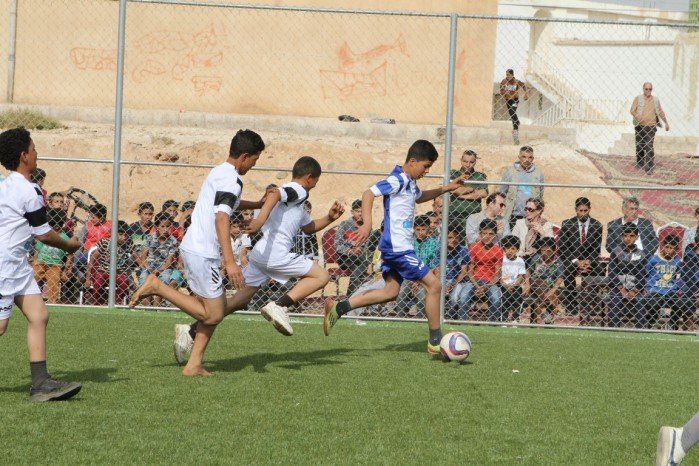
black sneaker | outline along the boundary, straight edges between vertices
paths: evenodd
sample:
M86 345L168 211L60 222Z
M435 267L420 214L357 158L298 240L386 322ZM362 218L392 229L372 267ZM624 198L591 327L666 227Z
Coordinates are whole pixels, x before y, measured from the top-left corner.
M76 382L65 382L49 378L48 378L37 387L30 387L30 401L40 402L65 400L70 398L80 392L82 385Z

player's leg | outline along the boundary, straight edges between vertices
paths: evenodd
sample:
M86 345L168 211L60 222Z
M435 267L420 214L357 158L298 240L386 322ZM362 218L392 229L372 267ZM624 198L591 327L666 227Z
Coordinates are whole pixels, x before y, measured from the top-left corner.
M441 338L440 305L441 284L439 278L433 273L428 273L419 281L426 291L425 304L425 311L427 316L429 331L429 336L427 349L430 354L440 354L439 346Z
M82 387L78 382L64 382L53 379L47 370L46 359L46 329L48 321L48 311L35 282L27 290L32 293L14 296L14 302L25 316L28 322L27 329L27 342L32 382L30 389L30 400L40 402L54 400L64 400L72 397L80 391Z
M317 291L324 288L328 283L330 279L328 272L324 268L320 267L317 263L313 263L310 269L306 273L286 295L295 303L297 303ZM283 295L280 300L284 298Z
M661 466L679 465L688 451L699 441L699 411L682 427L678 428L667 426L661 427L658 436L656 454L656 466Z
M2 336L6 331L8 327L9 323L9 317L5 318L0 317L0 336Z
M375 304L385 303L396 299L399 293L402 282L391 273L386 273L384 277L385 285L383 288L372 290L360 295L355 295L348 299L338 302L328 299L326 300L323 327L324 332L327 337L330 333L330 331L340 317L348 313L353 309L365 307Z

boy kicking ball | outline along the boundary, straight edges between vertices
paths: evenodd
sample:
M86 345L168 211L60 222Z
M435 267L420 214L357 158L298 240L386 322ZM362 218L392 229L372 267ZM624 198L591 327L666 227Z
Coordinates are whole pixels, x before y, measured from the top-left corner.
M30 400L39 402L72 398L83 388L78 382L65 382L53 379L47 371L46 358L46 332L48 320L48 312L27 257L23 245L33 237L45 244L72 253L81 248L77 238L64 239L48 225L45 201L39 186L29 181L30 175L37 167L37 153L29 132L22 127L0 133L0 162L10 173L6 180L0 183L0 336L5 332L15 303L28 320L27 340L31 377Z
M294 287L276 301L270 301L261 309L261 313L282 335L291 336L293 331L288 315L288 309L294 306L301 300L326 286L329 281L328 272L306 256L290 252L300 228L305 234L313 234L325 228L338 219L344 212L343 206L335 200L326 216L312 220L306 210L305 204L309 191L315 187L321 175L321 165L313 157L300 157L293 166L291 181L269 192L257 218L252 219L245 232L253 233L261 229L262 235L248 255L248 264L243 270L245 284L226 304L226 315L246 307L260 287L272 279L282 284L293 278L301 278ZM175 357L181 364L192 339L192 326L179 325L176 332ZM190 359L202 360L205 347L199 343L198 332L192 346Z
M196 342L205 348L217 324L223 319L226 306L226 300L220 272L222 255L228 278L236 288L241 289L244 284L242 272L234 258L230 238L230 217L236 209L253 209L262 207L262 201L257 202L240 200L243 184L241 177L254 167L265 145L261 137L251 130L239 130L232 140L227 160L211 170L203 184L191 217L192 222L183 239L180 249L188 284L196 296L182 293L163 282L154 274L150 274L130 300L129 307L134 308L141 299L150 296L158 296L170 302L198 321L196 332ZM211 375L203 368L201 359L191 358L181 372L186 376Z
M326 300L323 327L324 332L327 337L338 319L353 309L395 300L399 293L401 284L404 279L418 282L426 289L425 308L429 325L428 354L439 354L441 335L439 308L441 285L439 279L417 256L413 247L413 222L416 203L428 202L445 193L453 191L462 185L467 176L463 175L452 181L448 185L422 192L417 186L417 180L425 176L438 157L438 153L433 144L425 140L418 140L410 147L403 165L395 167L388 178L380 181L362 194L362 208L364 223L359 229L356 238L357 244L363 243L371 232L373 203L376 196L384 196L384 228L379 244L382 260L382 270L386 283L384 288L372 291L338 302Z

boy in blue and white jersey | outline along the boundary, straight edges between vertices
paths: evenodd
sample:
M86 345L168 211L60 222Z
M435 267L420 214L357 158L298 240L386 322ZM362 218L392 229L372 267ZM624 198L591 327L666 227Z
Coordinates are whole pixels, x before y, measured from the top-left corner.
M403 166L396 166L386 179L380 181L362 194L362 206L364 223L357 232L356 240L359 245L369 237L372 225L372 209L375 197L383 195L384 215L384 230L378 245L382 256L382 271L386 284L384 288L338 302L327 300L325 305L324 332L326 337L339 318L353 309L394 300L397 296L404 279L419 282L426 290L425 307L429 328L428 353L438 354L441 337L439 306L441 283L436 275L429 273L430 269L415 253L413 243L413 222L416 203L428 202L443 194L456 190L467 177L462 175L447 185L423 192L417 187L417 180L423 177L429 170L438 157L438 153L433 144L425 140L418 140L410 147Z

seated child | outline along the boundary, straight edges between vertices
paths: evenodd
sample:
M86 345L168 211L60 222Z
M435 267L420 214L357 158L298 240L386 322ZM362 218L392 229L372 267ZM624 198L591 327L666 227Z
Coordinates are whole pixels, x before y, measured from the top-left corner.
M85 283L85 287L88 291L87 296L88 303L92 305L106 304L105 297L106 287L109 282L110 257L111 239L103 239L97 242L97 247L90 255L87 267ZM125 304L124 300L130 287L131 281L129 276L135 265L135 255L128 224L123 221L119 221L117 239L116 276L115 303L120 304Z
M563 286L565 267L556 258L556 239L549 237L543 237L536 241L535 247L539 252L532 258L532 265L529 271L530 277L530 297L532 322L539 324L552 324L558 302L558 290Z
M145 246L139 257L139 264L142 268L139 278L139 285L142 285L150 274L154 274L163 282L169 285L171 284L171 275L178 247L178 243L175 237L171 235L170 230L172 223L170 215L165 212L160 212L154 217L155 232L150 234L146 237ZM152 305L160 305L162 299L158 296L153 296Z
M665 308L672 309L670 320L670 325L673 330L678 330L681 321L687 328L690 324L692 309L690 300L686 297L683 289L682 270L681 260L677 254L681 239L674 235L668 235L662 240L658 251L655 255L648 257L646 264L646 293L643 302L649 327L652 328L657 321L660 309Z
M453 310L448 314L448 318L457 318L460 305L459 301L459 297L468 277L468 266L470 262L469 250L464 245L464 236L461 224L453 222L448 225L447 238L447 245L446 272L445 276L446 282L445 294L449 297L449 302Z
M459 295L459 319L467 320L472 297L482 297L487 295L489 304L488 321L495 322L502 320L501 300L502 296L501 290L498 284L500 280L503 252L501 248L494 243L497 232L497 224L495 220L485 219L479 224L479 239L469 247L469 253L471 261L469 265L468 274L469 281L465 283Z
M507 321L510 311L512 314L512 320L517 321L519 317L521 308L523 303L523 296L528 295L528 276L525 264L524 259L518 256L518 252L520 247L520 239L513 235L508 235L502 238L500 244L504 251L504 256L501 271L500 283L502 290L502 306L503 316Z
M46 293L46 301L52 304L58 302L61 291L61 283L66 281L70 278L70 274L72 267L72 254L69 254L62 249L46 245L38 240L35 246L36 256L33 263L35 278L37 282L44 282ZM59 236L65 240L69 240L69 236L63 231L66 215L62 209L52 208L47 210L47 216L48 224Z
M641 249L639 250L636 243L639 233L637 225L627 222L621 229L621 245L617 247L611 252L608 276L609 286L608 309L608 327L619 327L621 317L628 316L634 319L636 328L644 328L646 324L644 311L642 307L642 298L646 277L645 267L646 257Z

